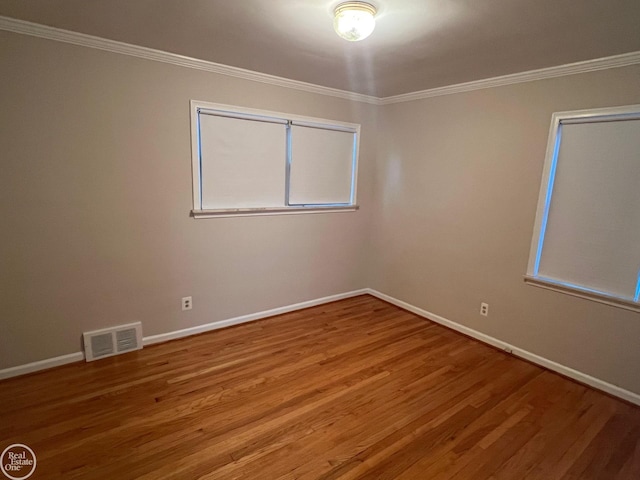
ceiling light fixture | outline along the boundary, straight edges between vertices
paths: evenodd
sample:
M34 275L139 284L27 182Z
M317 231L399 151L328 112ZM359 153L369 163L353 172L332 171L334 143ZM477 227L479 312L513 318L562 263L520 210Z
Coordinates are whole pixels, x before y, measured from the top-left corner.
M375 27L375 19L376 9L372 4L358 1L353 2L346 2L338 5L335 10L334 29L339 36L349 41L359 41L364 39L372 33Z

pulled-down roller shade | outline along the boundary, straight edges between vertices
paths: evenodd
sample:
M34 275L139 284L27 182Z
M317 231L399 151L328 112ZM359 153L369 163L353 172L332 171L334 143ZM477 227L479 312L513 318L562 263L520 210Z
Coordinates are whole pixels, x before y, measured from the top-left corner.
M295 205L350 204L352 200L352 193L355 147L355 132L349 131L328 129L320 127L299 125L293 124L291 128L291 159L289 203Z
M640 293L640 108L629 107L611 111L579 112L575 115L564 114L555 119L543 185L528 275L534 279L555 283L564 288L574 289L585 293L619 300L628 307L639 307Z
M209 209L280 207L284 206L287 133L287 124L266 121L227 117L201 113L200 118L202 193L202 209Z

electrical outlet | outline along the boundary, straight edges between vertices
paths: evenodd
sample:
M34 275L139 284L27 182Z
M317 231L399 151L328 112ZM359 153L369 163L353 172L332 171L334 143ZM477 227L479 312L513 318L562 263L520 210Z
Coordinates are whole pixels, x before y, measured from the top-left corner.
M488 316L489 309L489 305L486 303L481 303L480 310L480 314L483 316Z
M182 300L182 311L190 310L193 308L193 304L192 297L190 296L186 297L183 297Z

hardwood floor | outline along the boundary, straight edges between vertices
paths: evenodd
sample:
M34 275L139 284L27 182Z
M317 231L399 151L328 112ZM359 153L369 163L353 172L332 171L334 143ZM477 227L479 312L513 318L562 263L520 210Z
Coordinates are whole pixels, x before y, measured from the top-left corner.
M283 479L640 479L640 409L612 398L486 346L374 298L363 296L147 348L141 351L88 364L80 363L0 383L0 450L12 443L26 443L38 455L34 479Z

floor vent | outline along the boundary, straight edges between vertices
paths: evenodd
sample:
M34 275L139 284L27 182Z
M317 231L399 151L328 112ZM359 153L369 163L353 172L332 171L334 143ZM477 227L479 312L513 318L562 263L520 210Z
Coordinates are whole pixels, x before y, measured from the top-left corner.
M83 333L85 356L87 362L131 351L142 349L142 327L140 322L124 325Z

